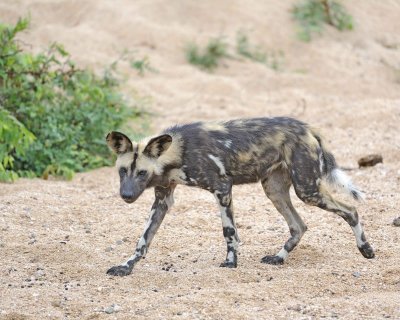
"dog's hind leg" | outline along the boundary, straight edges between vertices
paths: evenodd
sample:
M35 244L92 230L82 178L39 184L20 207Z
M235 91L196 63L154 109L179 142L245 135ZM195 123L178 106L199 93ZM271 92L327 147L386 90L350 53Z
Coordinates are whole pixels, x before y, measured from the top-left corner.
M275 255L268 255L262 258L261 262L269 264L282 264L292 250L296 247L307 228L305 224L291 203L289 191L291 183L287 169L279 168L269 174L269 176L262 180L262 185L266 195L272 202L276 208L282 215L285 219L288 225L291 236L286 242L281 250Z
M298 197L307 204L319 207L320 208L334 213L343 218L351 227L355 236L358 249L364 257L369 259L374 258L375 255L373 249L366 239L356 208L346 204L333 198L328 191L321 183L320 169L319 168L320 164L318 160L312 159L308 151L304 149L298 149L293 155L291 175L293 186Z

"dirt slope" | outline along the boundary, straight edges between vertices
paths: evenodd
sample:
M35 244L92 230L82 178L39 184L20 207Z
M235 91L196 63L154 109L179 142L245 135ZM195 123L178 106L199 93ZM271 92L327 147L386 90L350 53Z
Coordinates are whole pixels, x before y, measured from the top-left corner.
M296 27L289 14L292 1L152 1L104 0L71 1L61 0L3 0L0 4L0 21L12 23L30 11L33 27L20 39L37 51L54 41L61 42L79 63L97 70L115 60L125 49L135 51L139 58L146 54L157 72L147 72L143 78L126 65L127 84L124 89L128 95L150 96L148 107L154 115L150 130L155 132L177 122L257 116L291 115L311 123L320 129L341 165L352 168L349 174L367 195L366 201L357 205L370 241L376 249L376 260L366 260L359 253L349 226L336 216L305 205L293 196L295 205L310 229L284 266L261 265L260 257L277 252L289 235L286 223L263 194L260 185L239 186L234 189L234 203L242 243L237 270L218 268L225 256L225 247L218 210L212 195L204 191L182 187L177 188L175 207L166 217L145 260L140 262L131 276L124 278L110 278L104 272L130 255L147 219L153 196L151 189L132 205L125 204L118 196L118 177L111 167L75 176L72 182L21 179L14 184L0 184L0 318L9 319L295 319L330 318L355 319L400 318L400 229L390 224L399 214L400 194L400 78L400 2L395 0L379 1L345 1L355 20L355 31L341 34L329 28L322 37L308 44L299 42L295 36ZM276 72L260 64L242 60L228 60L212 74L200 71L186 63L183 52L186 43L193 40L204 43L211 37L223 35L233 47L238 30L245 30L251 41L268 50L282 50L285 56L280 71ZM384 163L368 169L357 169L357 158L375 152L383 154ZM108 314L103 311L114 304L117 312Z

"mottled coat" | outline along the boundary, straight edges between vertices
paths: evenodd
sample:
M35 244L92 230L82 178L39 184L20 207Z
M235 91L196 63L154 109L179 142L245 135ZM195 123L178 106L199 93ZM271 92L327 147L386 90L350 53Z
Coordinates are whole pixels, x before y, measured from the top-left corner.
M225 122L199 122L175 126L164 131L161 135L146 139L139 143L135 143L122 133L112 132L106 136L109 147L117 153L117 166L121 180L120 195L128 203L134 202L146 188L155 187L155 199L145 231L138 243L135 252L124 264L112 268L107 272L112 275L126 275L130 273L135 263L144 257L151 242L166 213L173 203L173 191L178 184L203 188L213 193L220 208L223 227L223 233L227 243L227 256L221 267L236 267L239 241L232 208L232 186L237 184L254 183L260 181L266 194L288 223L291 235L281 250L275 255L262 257L262 262L272 264L281 264L298 243L306 230L306 226L292 205L289 194L289 189L292 184L297 196L306 203L336 213L347 221L355 234L358 248L366 258L374 257L373 249L367 242L355 208L333 199L323 182L334 185L346 191L356 199L360 199L362 194L342 171L338 169L333 155L327 151L318 133L303 122L291 118L277 117L234 120Z

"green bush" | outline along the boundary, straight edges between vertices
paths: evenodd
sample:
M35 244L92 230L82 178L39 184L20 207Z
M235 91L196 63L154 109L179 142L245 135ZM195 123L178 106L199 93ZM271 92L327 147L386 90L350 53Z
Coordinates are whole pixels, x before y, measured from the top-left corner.
M0 167L0 181L14 181L19 176L16 172L12 170L14 166L15 157L23 157L26 151L35 139L34 135L20 122L6 110L0 107L0 160L1 158Z
M353 19L346 11L344 7L339 2L332 0L305 0L300 4L293 7L292 12L293 18L299 23L301 28L298 34L299 38L304 41L310 41L315 33L319 34L322 32L324 24L330 25L341 31L353 29Z
M5 181L13 180L18 176L40 176L46 178L50 175L72 178L74 172L87 170L110 164L111 160L104 139L106 133L121 126L130 118L139 114L118 91L119 82L115 75L115 64L106 70L102 76L98 76L88 70L77 68L67 52L58 44L51 45L47 51L36 55L23 51L19 42L15 38L18 33L26 29L29 23L28 19L20 19L15 26L0 25L0 180Z
M214 38L209 40L209 41L205 48L200 49L197 44L193 43L188 44L185 52L187 61L192 64L206 70L211 71L217 67L221 59L229 56L227 53L227 45L222 38Z

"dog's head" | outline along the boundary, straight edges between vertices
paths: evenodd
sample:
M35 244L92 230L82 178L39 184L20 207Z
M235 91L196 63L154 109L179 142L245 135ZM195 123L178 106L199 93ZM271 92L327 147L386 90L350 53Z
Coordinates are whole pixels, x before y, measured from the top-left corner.
M173 140L171 135L165 134L152 138L148 139L142 143L134 143L125 135L119 132L113 132L108 133L106 138L109 148L117 154L116 166L118 170L120 178L120 195L127 203L131 203L137 200L137 199L156 177L162 175L165 164L165 156L166 152L170 147Z

